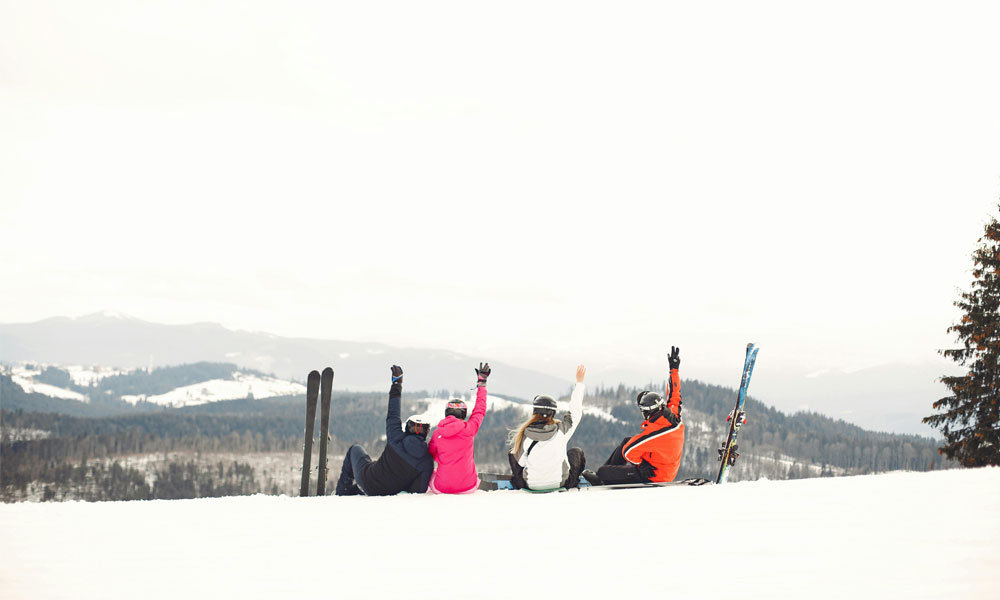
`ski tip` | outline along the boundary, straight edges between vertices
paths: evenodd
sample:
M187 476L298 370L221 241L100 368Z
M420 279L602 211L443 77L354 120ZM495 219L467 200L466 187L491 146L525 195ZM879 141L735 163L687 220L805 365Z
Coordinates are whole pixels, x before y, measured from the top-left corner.
M312 381L319 380L321 376L319 372L315 370L312 370L308 375L308 380Z
M322 374L322 378L330 378L332 379L334 375L334 371L331 367L327 367L323 370Z

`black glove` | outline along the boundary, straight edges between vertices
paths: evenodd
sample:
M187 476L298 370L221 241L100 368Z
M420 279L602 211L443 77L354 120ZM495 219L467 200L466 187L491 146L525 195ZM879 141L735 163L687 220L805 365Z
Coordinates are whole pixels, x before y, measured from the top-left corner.
M477 376L477 387L483 387L486 385L487 379L491 372L491 370L488 363L482 363L481 361L479 368L475 369Z
M650 463L646 459L642 459L642 461L637 467L638 472L643 479L650 482L656 473L656 468Z
M392 383L394 384L402 382L403 371L401 367L396 365L391 366L392 378Z
M675 347L671 346L671 353L668 358L669 367L671 370L675 369L679 369L680 362L680 358L679 354L680 350L679 347Z

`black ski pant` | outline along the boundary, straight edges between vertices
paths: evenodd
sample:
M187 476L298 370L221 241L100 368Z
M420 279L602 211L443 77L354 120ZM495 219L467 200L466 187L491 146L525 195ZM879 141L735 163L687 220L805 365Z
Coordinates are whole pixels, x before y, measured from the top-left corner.
M569 465L569 472L565 481L563 482L562 487L569 489L579 486L579 478L586 465L584 453L581 448L575 447L567 450L567 458ZM523 473L523 468L518 463L513 454L508 454L512 475L511 481L513 486L517 489L526 489L528 486Z
M650 481L643 471L649 471L641 466L630 463L624 458L623 451L624 446L631 438L627 437L614 449L607 461L596 471L603 484L646 483Z
M373 461L361 445L352 445L346 453L340 476L338 480L335 492L336 496L366 495L362 479L365 467Z

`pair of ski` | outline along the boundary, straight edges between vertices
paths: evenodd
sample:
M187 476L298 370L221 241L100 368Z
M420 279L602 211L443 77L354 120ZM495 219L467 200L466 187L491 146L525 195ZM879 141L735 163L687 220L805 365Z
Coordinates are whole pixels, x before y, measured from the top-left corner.
M307 379L306 406L306 423L300 496L308 496L310 485L312 450L314 435L314 429L318 398L321 412L320 424L319 469L316 496L324 496L328 470L327 459L332 389L334 374L333 368L328 367L323 370L322 374L315 370L310 372Z
M727 481L729 471L739 456L737 438L741 427L745 422L745 405L749 385L759 348L753 343L747 344L745 360L735 408L727 418L729 425L727 438L719 449L720 470L713 483L720 484ZM661 482L617 484L598 486L591 486L581 475L579 488L570 488L579 490L622 489L673 486L679 485L698 486L713 482L706 479L694 478L673 482ZM495 490L514 489L509 475L481 474L480 489L490 491ZM539 492L568 491L565 487L552 490L525 490Z

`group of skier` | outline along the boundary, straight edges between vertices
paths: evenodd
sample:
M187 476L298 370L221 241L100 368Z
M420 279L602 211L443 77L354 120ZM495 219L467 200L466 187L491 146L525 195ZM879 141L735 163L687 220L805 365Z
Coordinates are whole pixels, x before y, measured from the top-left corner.
M557 403L551 396L539 395L533 399L531 416L509 434L511 482L515 488L541 491L577 487L581 476L592 485L627 483L669 482L675 478L680 465L684 440L679 372L679 348L673 347L668 358L669 370L668 398L651 391L639 392L636 401L644 419L639 433L623 440L596 472L587 469L583 449L567 446L582 418L586 368L581 364L576 371L576 383L570 398L569 410L556 419ZM401 418L402 368L393 364L386 422L386 445L381 456L374 461L360 445L352 445L346 454L335 491L336 495L392 495L401 492L459 494L475 492L480 485L474 457L474 440L485 416L487 405L487 380L491 372L488 362L476 367L477 391L475 404L470 415L464 401L454 398L447 403L444 417L437 425L428 442L430 423L418 416L410 417L404 424Z

